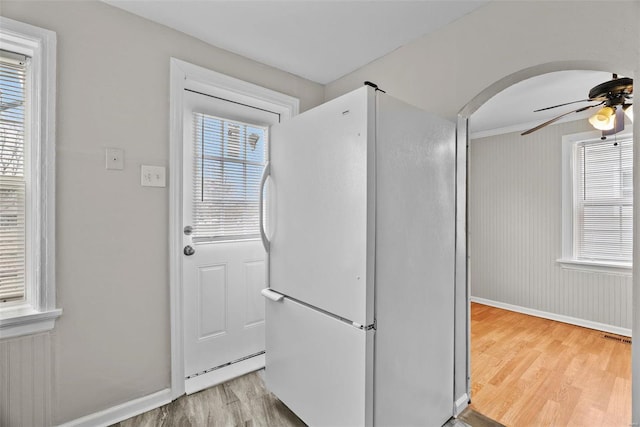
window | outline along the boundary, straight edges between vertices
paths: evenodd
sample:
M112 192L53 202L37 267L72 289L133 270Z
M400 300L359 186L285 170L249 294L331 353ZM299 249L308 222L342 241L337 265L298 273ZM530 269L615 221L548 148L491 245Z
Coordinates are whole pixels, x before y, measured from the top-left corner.
M574 214L576 255L577 259L623 262L632 262L632 256L632 140L628 138L615 142L610 140L578 143L575 152L575 202L576 210Z
M618 134L601 141L600 134L589 133L571 135L564 137L563 156L565 171L563 194L563 263L595 267L611 270L630 271L632 259L633 187L633 140L630 134Z
M0 339L51 329L61 310L55 308L54 239L55 137L55 33L5 18L0 16Z
M230 240L256 238L260 237L259 224L260 181L267 154L267 128L223 119L197 112L194 116L194 146L193 213L194 227L193 236L195 241Z
M26 187L24 161L25 92L26 74L29 58L15 53L0 50L0 261L0 302L23 301L25 294L25 197Z

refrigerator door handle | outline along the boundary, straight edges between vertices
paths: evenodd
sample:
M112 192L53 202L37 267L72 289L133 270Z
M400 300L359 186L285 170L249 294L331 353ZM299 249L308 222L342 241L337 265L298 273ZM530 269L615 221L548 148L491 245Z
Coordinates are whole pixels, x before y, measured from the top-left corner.
M278 302L283 300L284 299L284 295L278 293L273 291L269 288L266 288L261 291L262 295L267 298L273 301Z
M264 188L266 181L270 174L270 162L266 162L261 178L260 183L259 214L259 224L260 234L263 245L266 252L269 252L270 247L270 243L267 237L266 233L264 229Z

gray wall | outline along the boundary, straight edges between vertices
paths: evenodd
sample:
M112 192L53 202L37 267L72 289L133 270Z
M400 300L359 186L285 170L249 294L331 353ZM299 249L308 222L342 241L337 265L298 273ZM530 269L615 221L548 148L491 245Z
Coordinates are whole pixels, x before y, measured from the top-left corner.
M592 130L586 119L547 127L523 138L518 132L471 140L470 144L469 165L469 243L471 295L489 300L629 329L632 323L631 297L632 281L631 276L564 269L556 261L562 254L562 135Z
M593 68L608 71L612 67L622 75L632 74L638 66L640 2L634 1L554 1L521 0L517 1L493 1L436 32L422 37L399 48L393 52L327 85L326 92L327 100L360 86L364 80L373 81L393 96L453 120L461 109L477 95L499 80L527 68L554 62L588 61L593 63ZM592 25L607 29L607 37L603 38L601 31L592 31ZM610 4L619 13L606 13L608 9ZM615 47L610 44L611 40L616 40Z
M0 342L0 361L11 361L11 370L31 372L36 363L53 363L53 423L66 422L170 387L170 334L168 260L168 188L140 187L140 164L168 165L169 145L169 58L173 56L299 98L302 111L323 101L322 86L216 48L163 26L155 24L100 2L19 2L2 1L2 16L56 31L58 36L57 133L57 260L57 302L64 312L50 338L54 358L24 358L20 363L15 348L27 354L30 346L48 345L49 340L35 337ZM119 147L125 149L125 170L108 172L104 167L104 147ZM11 381L11 392L22 396L13 406L40 402L29 384ZM34 377L37 385L47 387L46 369Z

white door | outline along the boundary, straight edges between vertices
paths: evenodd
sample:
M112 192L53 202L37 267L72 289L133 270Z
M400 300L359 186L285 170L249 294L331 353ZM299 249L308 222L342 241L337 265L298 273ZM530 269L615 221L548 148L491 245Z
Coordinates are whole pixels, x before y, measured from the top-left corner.
M184 324L184 361L187 392L198 391L188 386L189 380L219 371L220 367L237 362L244 367L248 359L264 354L264 300L260 293L265 286L265 253L260 239L259 224L259 183L268 153L268 126L278 122L279 114L214 97L185 90L183 157L183 239L184 245L182 269ZM197 388L203 388L219 382L214 380Z

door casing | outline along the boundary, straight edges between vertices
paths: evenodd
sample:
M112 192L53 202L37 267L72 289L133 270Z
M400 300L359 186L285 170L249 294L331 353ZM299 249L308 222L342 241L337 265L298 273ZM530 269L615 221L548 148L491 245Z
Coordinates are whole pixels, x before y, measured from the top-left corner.
M182 195L183 127L183 93L186 88L231 101L269 110L280 114L281 121L286 120L299 113L299 99L174 58L170 58L170 169L169 192L169 276L171 343L171 398L175 399L185 393L184 354L182 270L182 244L183 240L182 229L183 217Z

